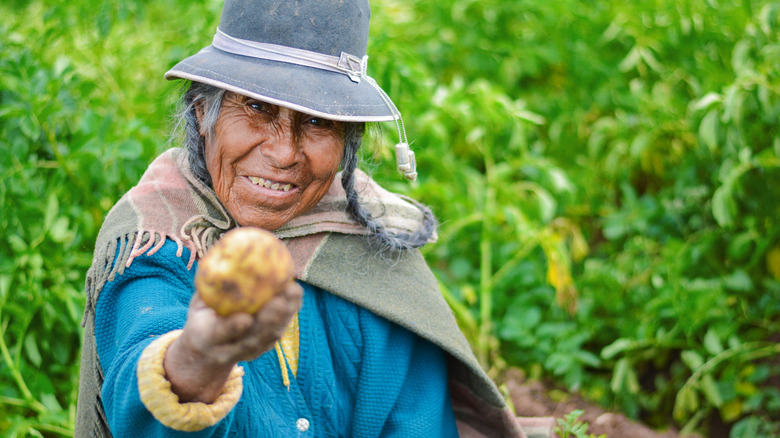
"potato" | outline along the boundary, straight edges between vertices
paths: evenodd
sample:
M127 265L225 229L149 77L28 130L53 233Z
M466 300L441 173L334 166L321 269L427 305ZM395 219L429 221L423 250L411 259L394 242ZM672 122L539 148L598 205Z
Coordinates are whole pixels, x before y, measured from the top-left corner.
M240 227L226 233L199 262L198 269L195 278L195 288L205 303L223 317L238 312L255 313L278 291L282 290L286 283L293 281L293 263L292 258L284 243L269 232L258 228Z

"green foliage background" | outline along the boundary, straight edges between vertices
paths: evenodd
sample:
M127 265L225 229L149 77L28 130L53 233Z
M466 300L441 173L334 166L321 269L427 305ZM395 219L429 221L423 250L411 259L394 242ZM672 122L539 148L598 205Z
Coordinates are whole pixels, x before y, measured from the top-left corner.
M462 327L488 370L498 379L508 366L522 367L533 378L547 378L661 429L673 425L686 431L730 430L731 436L772 436L780 432L780 117L780 3L769 1L677 0L625 1L453 0L442 1L378 0L373 2L370 72L402 109L421 172L419 184L408 185L394 173L390 148L395 127L379 129L374 154L366 154L366 167L388 187L429 203L442 221L439 242L424 251ZM0 8L0 368L0 433L6 436L72 436L77 389L83 281L98 228L107 210L137 179L154 156L165 149L177 86L162 79L163 71L210 42L222 3L215 0L70 0L3 1Z

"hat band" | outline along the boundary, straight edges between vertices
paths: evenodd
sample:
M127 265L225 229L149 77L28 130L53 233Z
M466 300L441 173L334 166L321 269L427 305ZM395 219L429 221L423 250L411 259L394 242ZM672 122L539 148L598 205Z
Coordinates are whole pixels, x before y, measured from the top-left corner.
M291 47L258 42L236 38L225 33L218 28L211 45L220 50L233 54L255 58L288 63L330 71L347 75L354 82L359 83L363 77L367 77L367 64L368 56L364 56L362 59L344 52L338 57Z

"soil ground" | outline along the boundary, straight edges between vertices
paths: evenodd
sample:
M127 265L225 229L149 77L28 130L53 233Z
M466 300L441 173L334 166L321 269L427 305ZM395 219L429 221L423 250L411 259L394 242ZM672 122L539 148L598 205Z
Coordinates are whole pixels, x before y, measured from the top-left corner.
M574 394L567 396L561 401L555 401L548 395L551 388L542 382L526 380L521 370L513 369L508 371L504 377L518 416L527 417L551 417L560 418L576 409L580 409L585 412L577 421L589 423L588 433L597 436L604 434L609 438L683 438L672 428L665 431L656 431L642 424L629 419L623 414L607 411L595 404L586 401Z

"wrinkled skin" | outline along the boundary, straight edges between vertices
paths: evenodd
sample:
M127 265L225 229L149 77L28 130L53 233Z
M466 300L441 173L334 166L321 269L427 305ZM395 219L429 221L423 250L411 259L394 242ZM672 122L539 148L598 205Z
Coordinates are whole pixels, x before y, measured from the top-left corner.
M200 133L206 137L206 161L216 194L239 225L274 230L316 205L328 190L336 174L343 150L344 137L342 124L312 116L233 93L226 93L213 137L205 132ZM213 402L219 395L234 364L254 359L274 346L301 305L303 289L295 282L282 286L275 296L254 314L236 313L222 318L194 293L183 333L168 349L164 362L165 374L181 402ZM290 185L287 191L263 187L253 183L252 178L268 179L282 187Z
M311 116L282 107L268 104L233 93L228 93L224 100L213 138L206 138L206 162L217 196L241 226L254 226L272 231L316 205L328 190L338 169L344 142L342 124ZM282 185L291 184L290 191L275 190L252 184L250 177L269 179Z

